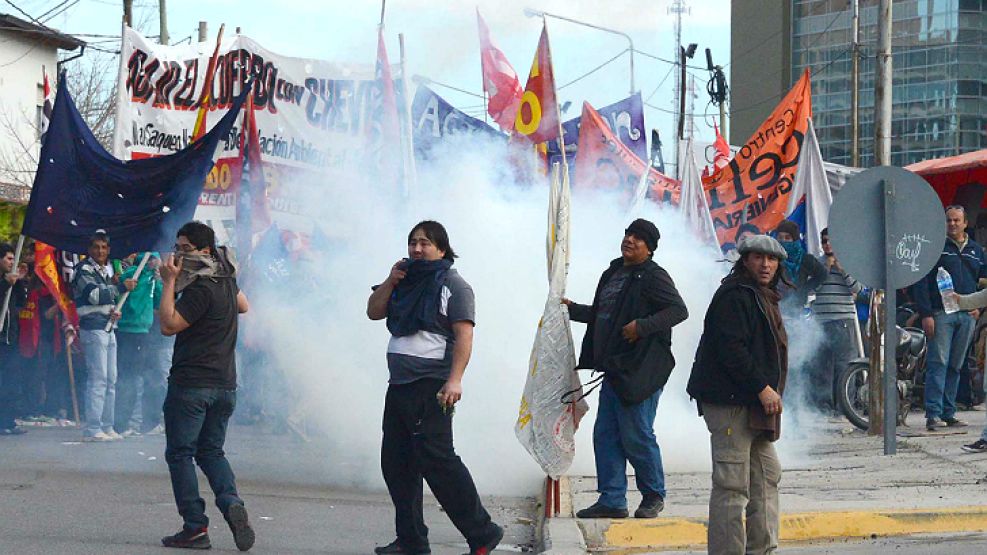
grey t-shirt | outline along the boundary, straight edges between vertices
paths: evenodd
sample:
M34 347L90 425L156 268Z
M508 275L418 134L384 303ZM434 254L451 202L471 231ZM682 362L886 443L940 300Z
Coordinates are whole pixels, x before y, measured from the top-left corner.
M475 303L473 289L458 273L454 268L447 271L445 283L441 292L438 323L442 332L433 332L421 330L412 335L400 337L391 336L387 350L387 358L390 375L389 383L399 385L427 378L445 380L449 377L451 370L453 348L455 341L452 330L452 323L460 321L468 321L475 324Z

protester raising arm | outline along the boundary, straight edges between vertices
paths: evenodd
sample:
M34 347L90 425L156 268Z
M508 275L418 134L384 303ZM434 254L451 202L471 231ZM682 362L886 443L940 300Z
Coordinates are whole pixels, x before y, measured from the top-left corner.
M398 283L406 276L406 272L404 268L407 263L407 259L402 259L394 264L387 279L374 289L368 300L367 315L372 320L381 320L387 317L387 310L390 297Z
M163 283L162 292L162 297L159 309L160 328L163 335L168 336L175 335L188 328L190 324L175 308L175 290L177 278L181 271L182 259L176 259L174 255L169 255L168 259L161 264L160 271Z

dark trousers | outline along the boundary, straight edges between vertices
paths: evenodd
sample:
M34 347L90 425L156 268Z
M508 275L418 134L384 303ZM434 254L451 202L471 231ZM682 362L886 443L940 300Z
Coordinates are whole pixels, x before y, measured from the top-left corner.
M382 470L395 510L396 536L402 546L410 550L428 545L428 531L423 518L423 478L451 520L472 548L483 545L494 535L495 529L490 517L482 505L470 473L454 450L452 428L452 411L443 411L435 396L445 382L433 379L423 379L407 384L389 386L386 396L383 420L383 439L381 453Z
M807 397L815 409L837 411L838 407L836 400L838 396L838 380L843 371L849 366L850 360L857 357L855 330L853 320L846 320L821 321L823 335L822 340L810 370L811 374Z
M235 408L236 394L235 390L208 388L191 388L169 385L164 405L166 436L165 458L169 468L173 491L179 514L183 517L185 529L196 530L208 526L209 521L205 514L205 502L200 496L194 460L205 474L216 497L216 504L224 517L233 503L243 504L237 493L234 475L223 449L225 441L228 421Z
M146 345L148 333L132 333L117 331L117 373L115 417L114 428L121 433L139 423L140 415L135 418L135 406L142 391L142 379L147 366L146 356L147 350Z
M18 414L18 406L21 395L21 358L17 350L16 346L0 344L0 429L10 429L16 426L15 418Z

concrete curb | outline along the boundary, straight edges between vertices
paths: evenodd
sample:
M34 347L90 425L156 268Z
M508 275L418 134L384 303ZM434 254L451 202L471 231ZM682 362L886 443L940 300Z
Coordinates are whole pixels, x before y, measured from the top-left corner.
M560 515L552 518L544 518L545 492L543 487L539 497L539 510L538 526L543 553L549 555L584 555L588 553L584 535L578 524L573 512L571 487L568 475L559 479L560 499Z
M784 542L802 542L835 539L857 539L929 533L987 532L987 506L949 508L904 510L885 510L803 513L782 515L781 521L780 540ZM650 548L677 549L703 546L706 542L706 519L671 517L651 520L613 520L599 536L607 547L624 548Z

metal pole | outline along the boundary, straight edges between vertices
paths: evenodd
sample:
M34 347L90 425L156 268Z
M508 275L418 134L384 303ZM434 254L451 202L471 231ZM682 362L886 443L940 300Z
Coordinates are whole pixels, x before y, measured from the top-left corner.
M206 21L198 21L198 42L206 42L208 39L208 25Z
M896 294L893 270L894 251L896 243L891 235L894 218L894 210L896 197L894 181L883 180L885 257L885 290L884 305L885 309L884 328L884 370L883 377L884 393L883 420L884 455L892 455L896 453L896 431L898 404L896 353L897 342L896 309ZM878 416L872 414L872 419Z
M878 38L877 73L875 81L875 165L890 165L891 145L892 85L892 65L891 42L892 20L892 0L880 0L878 16Z
M159 43L163 45L168 45L170 41L167 26L167 11L166 0L159 0Z
M720 121L720 132L725 139L728 135L727 134L726 106L726 97L719 103ZM714 66L718 73L722 73L722 66Z
M852 72L851 95L851 167L860 167L859 152L859 72L860 52L859 43L860 39L859 34L859 0L852 0Z
M679 112L678 133L677 137L680 141L684 139L685 110L686 94L686 52L684 47L680 43L679 48L680 72L679 101ZM677 167L677 173L680 173Z
M870 315L868 322L869 341L871 346L869 370L867 388L869 394L868 405L868 434L874 436L883 434L883 390L882 385L883 367L882 330L881 313L883 309L884 291L876 290L870 304Z
M124 22L127 27L132 27L133 0L123 0L123 16Z

